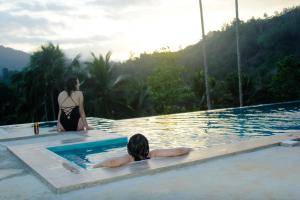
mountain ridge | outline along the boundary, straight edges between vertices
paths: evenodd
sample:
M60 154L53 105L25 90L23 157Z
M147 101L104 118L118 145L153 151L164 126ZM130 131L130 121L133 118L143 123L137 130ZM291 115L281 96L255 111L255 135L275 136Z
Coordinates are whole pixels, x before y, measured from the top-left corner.
M28 65L30 58L30 54L27 53L23 51L14 49L0 44L0 70L6 68L9 70L16 70L18 71L25 67L27 65Z

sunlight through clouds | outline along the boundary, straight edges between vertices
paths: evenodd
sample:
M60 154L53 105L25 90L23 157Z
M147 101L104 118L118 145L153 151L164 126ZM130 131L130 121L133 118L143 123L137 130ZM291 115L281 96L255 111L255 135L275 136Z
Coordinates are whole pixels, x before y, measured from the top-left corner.
M152 52L163 47L170 47L172 51L197 43L201 38L199 6L199 2L195 0L176 1L168 0L161 1L157 0L71 0L67 1L51 0L40 1L36 0L17 0L3 1L0 1L0 44L6 46L29 52L36 50L41 45L48 42L52 42L59 45L65 51L68 56L72 57L80 53L85 57L89 56L91 52L100 53L104 54L108 51L113 51L112 60L124 60L128 58L129 52L133 52L137 55L144 52ZM235 14L234 5L234 0L203 0L203 4L206 32L216 30L220 30L226 23L230 23L234 18ZM300 5L300 0L266 0L253 2L249 0L239 0L241 19L245 21L253 17L263 17L264 13L272 16L276 10L280 12L284 8Z

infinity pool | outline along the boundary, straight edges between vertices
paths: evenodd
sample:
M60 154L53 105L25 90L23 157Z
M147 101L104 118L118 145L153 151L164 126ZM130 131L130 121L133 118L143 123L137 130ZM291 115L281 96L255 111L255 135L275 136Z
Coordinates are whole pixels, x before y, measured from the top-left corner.
M262 137L289 132L293 130L300 130L300 101L294 102L239 108L224 109L209 111L203 111L177 114L157 116L122 120L108 120L96 118L89 118L88 121L94 128L103 130L107 132L120 134L129 137L136 133L142 133L149 139L150 149L163 148L170 148L182 146L196 148L205 148L222 144L226 144L257 137ZM109 149L93 149L70 153L67 157L72 160L72 157L79 159L82 167L82 161L87 162L83 164L87 166L91 165L109 157L121 155L126 153L126 145L117 148L113 147Z

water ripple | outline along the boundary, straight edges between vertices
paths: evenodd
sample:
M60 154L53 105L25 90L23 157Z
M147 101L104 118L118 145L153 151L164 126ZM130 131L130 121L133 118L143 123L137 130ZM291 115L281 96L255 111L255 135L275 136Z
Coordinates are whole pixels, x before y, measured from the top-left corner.
M99 129L112 133L118 133L129 137L136 133L142 133L149 139L151 148L169 148L181 146L186 146L194 148L204 148L221 144L227 144L255 137L262 137L276 134L285 133L289 130L300 130L300 102L286 103L262 106L258 106L242 108L226 109L211 111L204 111L167 115L131 119L121 120L110 120L95 118L89 118L88 120L91 125Z

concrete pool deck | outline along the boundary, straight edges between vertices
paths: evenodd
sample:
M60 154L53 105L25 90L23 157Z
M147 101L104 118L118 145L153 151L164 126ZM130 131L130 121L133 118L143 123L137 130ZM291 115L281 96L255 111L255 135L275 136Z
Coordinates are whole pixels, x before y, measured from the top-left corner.
M300 177L299 169L300 164L299 153L299 146L293 147L282 147L277 144L285 139L299 136L299 131L288 134L256 139L205 149L201 151L193 151L190 155L176 158L164 159L154 159L144 162L135 163L119 168L111 169L103 168L87 171L82 171L78 174L74 174L62 167L61 162L57 166L42 165L42 169L60 169L59 174L49 174L49 176L63 187L50 186L56 192L64 192L80 188L92 187L62 194L54 194L34 173L38 173L30 170L15 158L6 148L2 147L0 157L5 159L0 165L0 199L69 199L76 198L93 199L97 198L106 199L152 199L197 199L201 198L212 199L223 199L222 195L228 199L257 199L266 192L273 199L299 199ZM5 142L1 144L8 146L11 151L23 151L19 147L32 146L34 140L38 141L38 145L58 140L67 143L86 140L86 135L77 134L62 134L45 138L35 138L23 140ZM250 185L259 180L260 174L266 171L273 175L264 177L265 185L262 189L257 189L255 185ZM24 152L28 159L34 155L34 151L29 150ZM280 180L275 180L273 174L283 173ZM275 185L281 189L267 188L267 184ZM233 164L229 161L233 160L240 165ZM251 193L251 187L258 191ZM228 187L233 190L226 194ZM67 179L71 184L65 185ZM215 192L211 191L209 187L214 188ZM21 184L19 188L12 186ZM25 181L32 182L32 185L26 183ZM107 183L96 186L90 187L101 183ZM220 187L215 189L214 184ZM290 195L285 198L281 195ZM37 190L32 190L35 185ZM283 165L288 167L284 170ZM242 183L239 179L246 181ZM250 192L248 197L246 191ZM242 193L247 197L243 198ZM10 185L13 189L8 189Z
M0 133L0 142L3 141L19 140L24 139L33 138L44 137L54 135L59 135L60 133L53 131L48 131L53 128L40 128L40 134L38 135L34 135L32 126L31 128L29 124L19 124L17 125L13 125L1 126Z
M300 196L300 175L299 171L300 161L300 146L290 147L275 146L257 151L243 153L212 160L199 164L173 169L160 173L144 175L83 189L61 194L55 194L33 174L4 147L0 147L0 153L2 160L0 164L0 199L45 199L52 200L61 199L65 200L74 199L182 199L208 199L212 200L217 199L251 199L255 200L264 199L286 199L297 200Z
M33 138L29 144L20 144L20 142L7 142L6 145L11 152L33 170L31 171L38 175L45 183L49 185L52 190L57 193L61 193L92 186L96 184L101 184L141 175L157 173L163 171L171 169L178 168L193 164L205 162L209 160L249 151L252 151L277 145L285 138L293 137L292 133L288 135L265 137L231 144L215 146L217 147L192 151L189 155L170 158L153 159L130 164L129 165L116 168L100 168L88 170L80 168L52 152L47 149L47 147L63 145L64 144L78 141L83 142L103 140L120 137L118 135L106 134L98 130L79 135L83 138L78 138L66 139L61 137L64 135L46 141L42 141L38 138L34 139ZM75 167L76 173L70 173L70 171L66 170L66 166Z

